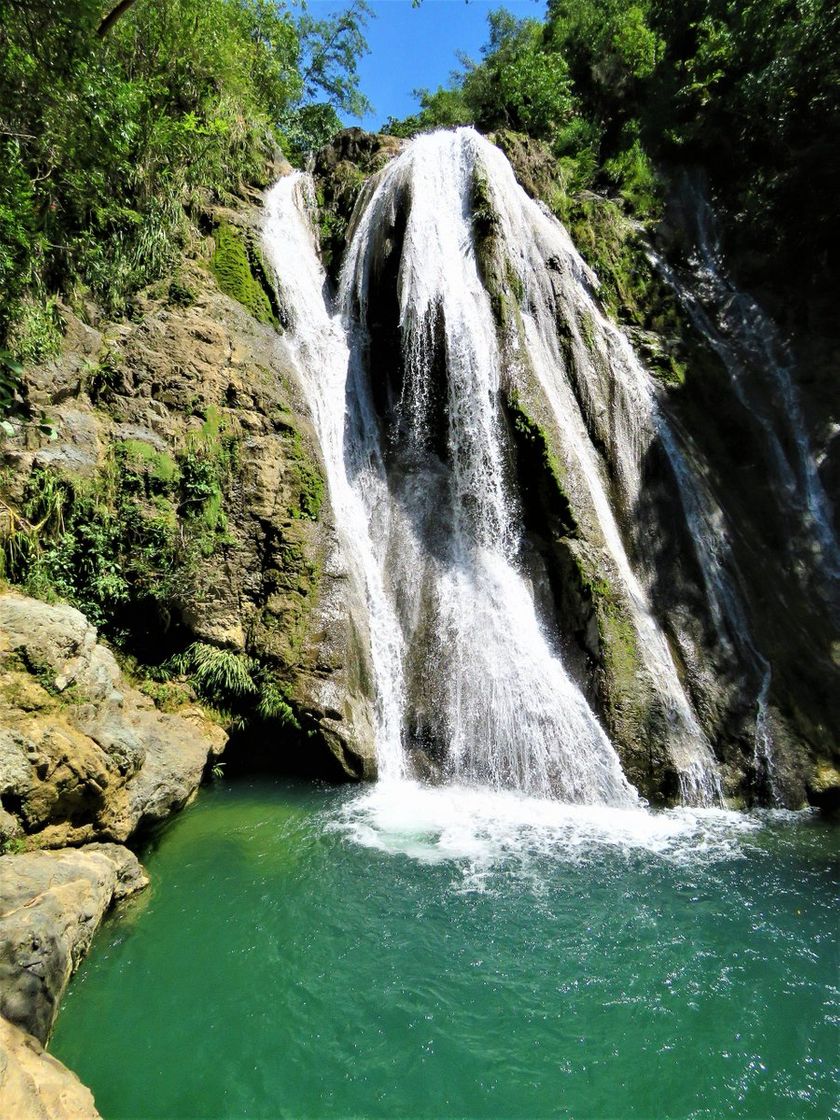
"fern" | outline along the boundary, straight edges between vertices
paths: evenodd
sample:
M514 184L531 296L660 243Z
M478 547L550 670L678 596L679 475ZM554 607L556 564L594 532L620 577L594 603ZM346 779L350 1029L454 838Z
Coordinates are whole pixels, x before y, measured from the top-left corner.
M252 658L202 642L195 642L173 658L171 663L177 671L190 676L197 689L211 701L237 699L256 694L257 690L252 674L258 670L258 664Z
M272 719L279 721L282 725L299 729L300 725L297 720L291 707L282 691L272 680L262 686L256 710L258 715L263 719L268 720Z

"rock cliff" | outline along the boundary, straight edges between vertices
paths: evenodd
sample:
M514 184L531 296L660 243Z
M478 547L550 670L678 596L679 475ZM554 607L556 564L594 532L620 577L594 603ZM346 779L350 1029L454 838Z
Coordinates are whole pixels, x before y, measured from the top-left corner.
M193 643L229 652L260 676L245 723L260 725L254 739L272 739L275 765L334 778L373 776L374 758L367 698L356 674L359 637L350 629L343 603L350 590L340 564L316 443L282 334L283 308L262 260L259 244L260 212L256 201L203 215L206 236L195 239L175 274L137 297L128 321L106 322L91 304L63 308L64 342L59 358L26 371L26 386L31 413L49 418L50 432L30 423L1 445L0 524L7 538L7 573L39 594L56 593L76 603L109 639L144 665L184 651ZM267 685L274 703L270 710L259 703Z

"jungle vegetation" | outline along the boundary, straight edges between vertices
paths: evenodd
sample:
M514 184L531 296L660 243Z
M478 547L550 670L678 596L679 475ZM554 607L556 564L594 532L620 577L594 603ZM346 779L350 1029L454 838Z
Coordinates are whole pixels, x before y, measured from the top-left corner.
M548 0L546 20L518 20L502 9L491 14L489 41L479 62L464 57L448 88L417 91L420 110L407 120L386 122L383 130L405 135L445 125L473 123L483 131L506 127L543 140L551 145L563 184L570 197L591 188L620 198L631 216L644 220L657 217L663 202L663 177L671 166L700 165L708 175L728 225L731 250L807 293L837 278L836 185L840 171L840 8L830 0Z
M341 15L322 20L273 0L142 0L128 4L95 0L0 0L0 413L10 410L19 363L46 357L59 340L55 297L88 292L109 315L124 314L133 292L165 273L187 237L192 213L205 201L220 201L246 183L260 186L279 147L290 159L327 141L340 127L338 111L361 112L367 107L358 85L356 64L365 49L364 28L369 13L364 0L353 0Z

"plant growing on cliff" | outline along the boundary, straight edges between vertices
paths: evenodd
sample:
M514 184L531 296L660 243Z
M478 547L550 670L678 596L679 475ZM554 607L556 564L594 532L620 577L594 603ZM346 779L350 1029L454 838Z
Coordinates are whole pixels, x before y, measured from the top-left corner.
M198 432L191 435L177 457L179 473L179 513L195 531L193 535L200 551L208 557L225 539L227 520L224 513L224 495L236 476L239 451L239 439L214 405L206 410L205 418Z
M196 690L201 698L217 710L228 714L228 721L244 724L255 717L299 729L299 725L282 687L267 668L256 659L247 655L199 641L191 643L185 650L171 658L163 670L168 674L178 674L184 676Z
M491 14L489 42L479 63L465 59L449 90L419 91L420 112L402 122L388 121L388 128L400 135L458 123L474 123L484 130L513 128L550 143L557 161L557 176L567 197L559 209L583 199L590 189L617 196L635 219L655 220L661 211L664 185L657 170L677 163L702 164L727 205L723 214L731 237L750 255L752 268L758 260L796 296L812 289L814 270L835 287L838 273L834 240L836 183L840 166L840 8L829 0L753 0L749 3L697 0L675 5L647 0L549 0L545 21L515 21L508 13Z

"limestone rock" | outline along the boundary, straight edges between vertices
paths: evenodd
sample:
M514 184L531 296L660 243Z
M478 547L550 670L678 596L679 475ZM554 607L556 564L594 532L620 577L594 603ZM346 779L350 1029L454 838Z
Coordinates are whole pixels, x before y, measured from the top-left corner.
M65 986L89 947L92 938L111 903L147 886L148 880L134 854L119 845L97 844L78 849L30 852L0 857L0 1015L46 1044Z
M0 1016L0 1114L10 1120L99 1120L92 1093L79 1081L78 1077L45 1051L36 1039Z
M142 824L158 821L187 802L196 791L209 761L222 753L226 740L224 732L195 709L176 715L164 714L126 682L111 652L96 641L96 631L78 610L63 604L48 604L10 592L0 595L0 799L4 813L18 823L17 833L35 834L39 845L51 847L100 839L124 841ZM7 822L0 825L10 836L16 833Z
M209 267L215 239L211 232L179 263L176 275L137 294L132 319L113 324L89 312L87 325L70 308L62 308L66 344L59 358L25 373L31 405L54 418L58 437L50 441L32 425L0 446L4 502L21 509L31 473L41 467L71 482L95 483L133 443L174 463L199 435L211 409L237 461L223 496L224 542L214 549L194 548L190 565L167 596L125 605L129 616L120 623L152 660L196 640L248 655L268 667L304 725L303 734L272 725L266 733L283 737L283 750L273 752L290 767L337 778L372 772L371 700L355 658L367 646L366 624L346 597L353 592L334 555L335 530L317 442L291 354L275 324L259 322L242 305L220 291ZM73 720L19 677L13 683L32 718L13 722L17 746L0 751L15 762L42 756L41 768L50 771L55 759L87 757L80 776L69 761L60 761L62 791L84 804L83 816L99 815L95 802L112 802L115 789L128 783L160 736L148 734L148 719L112 719L115 705L107 703L105 721L97 710ZM260 253L262 217L258 204L217 208L206 215L208 230L229 226L245 246L254 281L264 284L277 321L283 322L282 295L275 290ZM199 768L190 747L194 734L169 727L192 774ZM138 795L150 780L158 792L141 795L164 808L149 760L134 784ZM109 837L122 839L134 810L127 795ZM54 831L49 843L81 842L103 832ZM369 145L359 132L366 163L387 158L386 145ZM44 745L38 709L47 707L55 729L54 739ZM76 740L80 731L97 745L92 754ZM190 293L187 302L169 298L174 280L178 291ZM106 380L91 374L92 368L108 371ZM171 516L178 517L178 500L168 506ZM336 743L344 761L334 766ZM14 791L3 807L13 810ZM137 713L132 697L123 706Z

